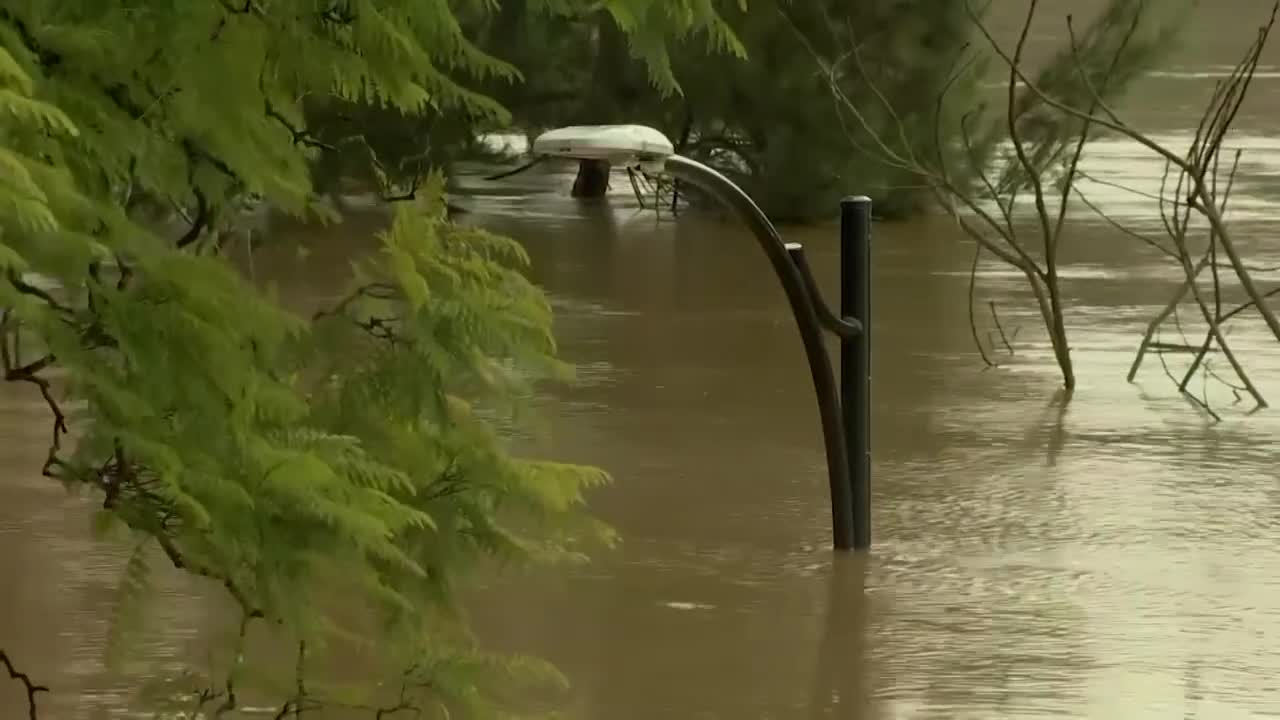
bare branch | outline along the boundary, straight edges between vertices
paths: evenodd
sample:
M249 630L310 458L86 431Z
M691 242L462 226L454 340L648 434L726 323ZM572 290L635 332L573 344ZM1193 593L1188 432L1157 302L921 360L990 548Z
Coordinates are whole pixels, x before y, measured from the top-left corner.
M387 283L374 282L357 288L346 296L331 308L320 310L313 314L313 321L317 321L325 318L344 314L351 305L364 298L370 298L380 300L395 300L400 298L400 292L396 287Z
M1007 94L1008 105L1006 114L1007 130L1017 158L1027 175L1033 189L1035 206L1046 246L1046 261L1048 269L1040 272L1041 277L1046 277L1054 271L1053 237L1041 177L1041 170L1032 163L1024 148L1018 122L1017 93L1019 69L1025 47L1038 5L1038 0L1031 0L1026 17L1021 30L1010 66ZM974 22L981 22L974 16Z
M1015 351L1012 345L1012 338L1006 335L999 318L995 301L988 302L991 315L999 336L1004 346L1009 354L1013 355ZM1016 338L1019 328L1015 327L1013 337Z
M37 373L49 367L55 360L53 354L47 354L29 363L22 363L18 341L20 337L20 329L13 326L13 318L7 310L0 318L0 359L5 381L12 382L25 382L36 386L53 415L53 422L50 445L42 473L48 477L58 461L61 446L61 437L68 432L65 415L53 394L51 382ZM10 334L13 338L14 347L10 350L9 343Z
M972 112L964 114L960 121L961 137L970 163L977 171L978 176L991 197L992 201L996 203L1002 214L1009 237L1013 236L1015 232L1012 214L1013 198L1007 203L1002 199L1001 194L988 176L987 171L974 149L971 134L968 125L973 116Z
M1078 177L1088 180L1090 182L1120 190L1148 200L1160 202L1167 199L1163 193L1154 193L1146 192L1125 184L1095 176L1083 168L1078 168L1076 173Z
M335 146L319 140L306 129L293 126L286 118L273 107L269 100L264 100L265 107L264 111L267 116L275 120L289 132L294 143L302 146L331 151L337 150Z
M974 308L975 300L977 272L980 264L982 245L975 243L975 249L969 275L967 310L971 333L974 344L982 360L987 367L994 367L997 365L989 357L982 343L978 333Z
M1086 206L1107 223L1117 230L1150 246L1167 256L1175 260L1179 257L1176 252L1165 247L1157 240L1151 237L1133 230L1117 221L1091 201L1077 186L1073 186L1076 195Z
M1067 172L1062 182L1062 190L1057 221L1053 234L1053 248L1050 252L1056 251L1057 242L1062 232L1072 191L1086 145L1090 137L1092 121L1083 119L1074 152L1068 166ZM1102 79L1102 92L1105 92L1122 57L1132 39L1141 19L1142 6L1139 5L1127 30ZM1072 56L1075 62L1079 76L1086 85L1092 82L1082 64L1072 16L1068 15L1067 24L1071 44ZM1090 107L1089 114L1096 112L1096 101ZM1101 92L1094 95L1100 99Z
M38 298L54 309L65 314L72 314L71 308L61 303L48 292L25 281L15 269L9 267L8 274L8 279L11 285L20 293Z
M51 692L47 686L37 684L32 681L28 674L18 671L6 652L0 648L0 664L4 665L7 670L10 679L17 680L23 684L26 693L28 708L28 720L38 720L38 710L36 694Z
M304 704L307 698L307 692L305 682L305 665L307 654L307 644L305 640L299 641L295 669L296 691L296 700L294 710L294 714L295 720L301 717L303 712Z
M1223 314L1221 318L1223 322L1229 320L1237 315L1254 307L1254 301L1250 300ZM1269 298L1280 294L1280 286L1265 293L1262 297Z
M237 673L243 665L243 658L244 648L249 622L253 618L246 612L241 615L234 657L225 682L225 699L215 712L214 717L219 718L228 712L236 710L238 706L238 701L235 684Z

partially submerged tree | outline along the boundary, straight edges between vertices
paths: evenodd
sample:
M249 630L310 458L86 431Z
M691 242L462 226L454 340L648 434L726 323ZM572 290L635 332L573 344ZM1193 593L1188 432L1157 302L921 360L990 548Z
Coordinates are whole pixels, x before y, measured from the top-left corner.
M5 381L26 384L48 404L51 427L45 474L101 500L98 528L120 530L136 549L122 583L122 611L146 598L146 569L151 555L214 583L234 604L238 617L228 660L181 686L183 712L236 712L253 682L282 717L334 705L382 717L399 711L485 717L505 703L518 680L559 683L559 676L538 662L489 656L472 641L456 605L454 585L485 558L524 561L576 558L587 542L610 540L609 531L579 514L583 490L606 479L600 470L514 457L500 428L537 381L567 376L554 356L548 302L521 274L526 256L513 242L447 222L438 172L389 173L365 131L343 139L368 155L382 195L398 202L377 256L363 261L348 296L313 316L299 315L237 274L224 254L224 232L245 197L258 196L276 211L312 220L331 216L309 181L310 161L336 146L307 128L303 103L376 104L409 116L447 113L502 122L506 110L467 84L517 77L516 69L482 52L465 37L449 2L426 1L113 3L12 0L0 7L0 351ZM664 40L717 20L703 4L610 0L604 5L665 80ZM364 655L370 672L368 692L340 693L319 668L338 644ZM283 679L276 664L242 652L247 630L256 624L293 646L296 659ZM143 224L133 211L141 200L172 207L183 222L176 232ZM539 3L546 12L584 12L586 2Z
M901 109L880 89L856 42L838 59L828 58L811 42L809 48L829 78L829 87L847 118L848 140L854 152L872 154L928 187L976 245L976 253L987 252L1023 274L1035 299L1066 389L1076 386L1058 268L1066 217L1086 147L1102 130L1091 115L1099 106L1120 96L1135 77L1169 49L1180 18L1167 7L1156 12L1142 0L1114 0L1084 30L1034 73L1023 68L1023 55L1038 5L1032 0L1014 50L1003 51L985 26L983 12L966 2L959 4L984 41L958 49L946 64L954 70L933 88L920 87L920 93L930 98L929 108ZM977 107L951 94L954 88L984 78L993 57L1002 63L1007 92L998 109ZM859 78L898 131L883 131L867 112L868 102L849 95L840 79L847 74ZM923 149L910 141L908 127L931 125L936 141ZM1014 207L1028 196L1034 209L1033 230L1018 223ZM1081 109L1082 118L1058 112L1054 103ZM947 141L949 127L959 131L953 144ZM799 36L808 37L801 27L792 25Z
M1194 358L1176 385L1216 418L1206 399L1191 397L1187 386L1199 370L1216 377L1240 393L1247 393L1260 408L1267 404L1228 342L1222 325L1247 311L1256 310L1278 342L1280 322L1265 300L1280 290L1262 292L1235 241L1225 217L1240 156L1224 159L1232 124L1244 102L1276 18L1278 3L1231 74L1216 86L1189 146L1182 152L1167 147L1125 121L1114 108L1116 100L1136 77L1169 51L1180 24L1176 8L1134 0L1115 0L1080 33L1070 15L1065 19L1070 43L1044 66L1034 71L1025 67L1024 50L1039 2L1032 0L1014 49L1001 49L979 12L969 7L970 19L1007 74L1004 110L993 119L981 110L955 111L949 95L950 87L975 71L983 49L967 50L956 57L957 71L934 96L934 127L953 121L959 126L967 169L978 172L973 182L965 182L940 146L932 156L916 152L900 137L881 133L834 79L829 86L857 129L849 137L857 150L870 149L931 186L941 203L975 242L974 271L984 251L1023 273L1036 301L1067 391L1076 385L1058 266L1068 213L1075 202L1174 261L1185 281L1148 327L1128 377L1133 381L1148 350L1190 353ZM1160 193L1150 198L1166 232L1163 240L1130 228L1108 216L1081 191L1077 181L1086 177L1088 143L1106 135L1130 140L1157 155L1167 166ZM1189 295L1206 327L1201 343L1167 344L1155 339L1159 330ZM1247 302L1225 309L1222 268L1229 268ZM1225 357L1237 381L1225 380L1210 369L1207 355L1215 349ZM848 57L859 77L871 78L855 46ZM826 71L835 78L842 65L829 62L810 46ZM892 101L877 93L886 112L898 113ZM1207 292L1199 284L1205 271L1210 270L1212 286ZM991 363L973 324L974 340L987 363ZM973 323L973 286L977 274L970 274L970 316Z
M784 0L769 0L728 17L749 52L747 62L686 57L675 71L690 88L671 121L688 123L681 132L690 132L687 153L716 165L735 177L774 219L804 221L832 217L840 198L853 191L873 197L879 216L899 218L919 213L931 199L928 190L912 173L848 142L861 131L848 124L848 111L832 99L832 86L856 105L872 132L903 142L917 153L930 155L939 143L948 153L959 136L957 127L944 127L940 138L931 120L932 98L920 88L939 87L951 75L953 58L974 33L962 4L945 0L795 3ZM977 82L961 82L951 87L956 103L976 103ZM815 72L811 51L835 62L834 72ZM839 61L857 48L865 76Z
M1153 151L1165 162L1165 171L1156 201L1166 237L1164 241L1120 227L1175 260L1185 279L1176 293L1148 325L1127 378L1133 382L1148 350L1190 352L1194 358L1180 379L1175 379L1179 390L1216 418L1206 396L1198 399L1187 388L1199 370L1218 379L1237 392L1246 392L1260 409L1268 404L1227 341L1224 325L1245 311L1256 310L1275 340L1280 343L1280 320L1265 300L1280 289L1263 292L1252 276L1256 269L1247 263L1225 218L1242 152L1230 152L1227 142L1234 122L1246 98L1280 9L1278 1L1243 57L1224 81L1218 82L1187 149L1180 154L1133 128L1108 106L1101 103L1098 122ZM1189 294L1206 326L1204 340L1198 344L1164 345L1155 341L1156 334ZM1229 309L1224 308L1223 268L1230 270L1248 301ZM1223 354L1240 385L1220 377L1211 369L1208 354L1215 349ZM1209 269L1212 288L1207 292L1200 287L1201 275ZM1063 108L1067 113L1078 114L1073 108Z

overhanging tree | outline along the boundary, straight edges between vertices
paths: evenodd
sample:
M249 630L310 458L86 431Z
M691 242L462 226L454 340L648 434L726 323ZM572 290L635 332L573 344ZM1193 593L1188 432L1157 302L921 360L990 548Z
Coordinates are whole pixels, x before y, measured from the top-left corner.
M487 154L477 138L486 132L519 130L531 135L557 125L650 121L650 109L680 96L685 79L675 77L667 46L684 56L743 58L744 48L708 2L662 2L655 0L595 3L548 0L503 0L493 12L464 7L457 17L466 35L487 53L520 70L515 78L495 74L478 79L474 87L499 101L512 112L498 116L459 112L438 112L426 117L405 115L393 109L328 103L313 109L312 125L339 146L353 125L379 128L368 139L388 162L385 171L405 181L429 168L447 169L455 159L483 159ZM348 153L328 153L320 176L328 182L360 171L364 148L348 146ZM605 185L597 184L587 195L602 194Z
M540 380L567 376L555 355L547 302L521 273L526 258L515 243L446 220L438 172L390 173L362 132L324 139L307 128L303 103L374 105L429 118L452 114L480 122L504 123L507 111L477 88L492 80L519 81L517 69L484 53L465 37L462 22L485 5L431 0L210 0L184 3L12 0L0 8L0 338L5 380L29 385L50 407L51 435L45 474L100 498L99 527L123 529L136 549L122 585L123 608L146 599L145 571L151 549L180 569L211 579L233 600L240 617L230 660L187 684L181 703L223 713L237 710L250 680L287 715L335 705L379 715L409 709L484 717L509 694L489 691L494 680L559 680L541 663L488 656L471 641L454 602L453 584L481 559L539 560L577 557L585 542L611 539L608 530L579 514L583 490L606 479L600 470L515 458L496 419L510 413ZM317 156L351 146L367 154L381 193L398 204L377 256L364 260L347 296L311 317L294 313L241 277L222 254L226 229L245 196L259 196L275 210L315 221L332 215L313 190L309 168ZM701 29L723 32L706 3L611 0L604 6L661 83L671 83L663 41ZM377 649L373 679L391 691L339 695L316 668L334 644ZM296 662L287 681L238 647L254 623L295 644ZM172 234L144 224L132 210L143 200L171 206L184 223ZM583 13L587 2L541 2L529 12ZM370 610L356 619L329 611L338 598Z
M626 31L643 15L621 17L612 6L583 12L571 7L553 13L537 0L506 0L495 13L468 16L467 27L482 48L525 72L519 83L492 76L483 87L513 112L507 124L453 114L447 121L404 118L392 111L363 109L362 123L376 122L382 130L373 142L410 176L423 166L447 167L450 161L476 149L469 141L484 130L515 129L531 135L559 125L640 122L662 129L686 153L710 162L734 176L776 219L806 221L829 216L838 198L854 189L874 195L881 213L900 217L918 211L930 195L913 177L884 162L873 152L848 152L841 111L830 99L829 74L815 71L807 44L836 55L855 43L861 48L881 90L902 112L911 144L926 153L936 140L931 122L931 100L919 88L936 86L948 76L952 56L975 35L961 4L939 0L795 3L784 0L765 0L745 6L735 1L718 3L725 25L703 25L702 42L684 42L663 56L656 37L638 37ZM862 104L880 131L898 133L895 119L882 112L868 85L851 74L835 78ZM584 162L574 194L599 197L606 189L603 163ZM342 112L319 113L325 127L343 127ZM952 95L973 100L975 87L955 87ZM947 147L957 146L958 132L949 128L942 139ZM661 12L655 4L646 13Z

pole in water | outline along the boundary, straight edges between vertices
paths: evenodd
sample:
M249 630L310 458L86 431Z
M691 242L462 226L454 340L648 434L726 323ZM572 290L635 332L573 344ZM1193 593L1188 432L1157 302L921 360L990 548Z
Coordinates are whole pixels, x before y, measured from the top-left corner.
M842 430L837 441L844 452L839 462L843 463L842 473L829 473L829 492L832 515L833 545L836 550L845 551L854 548L854 530L852 489L850 485L847 434ZM823 300L813 277L801 244L792 242L784 246L793 264L803 277L806 291L811 297L820 321L834 331L833 324L838 322ZM832 401L839 407L839 398L835 396L837 390L832 388ZM844 421L841 415L841 428Z
M840 312L843 317L859 319L863 331L856 336L842 338L840 365L841 404L852 490L851 496L854 533L854 549L867 550L871 543L871 349L871 262L870 243L872 202L869 197L846 197L841 203L841 291Z
M847 456L848 447L840 405L839 386L822 335L823 325L815 304L821 300L810 291L802 269L789 254L776 229L748 194L722 174L705 164L677 155L666 158L666 168L674 177L701 187L736 211L752 232L774 269L791 306L808 362L817 401L827 459L828 476L833 492L833 510L839 508L847 512L836 512L833 527L833 543L838 551L849 549L853 539L851 530L841 517L847 517L851 502L838 503L841 487L847 490L850 465Z

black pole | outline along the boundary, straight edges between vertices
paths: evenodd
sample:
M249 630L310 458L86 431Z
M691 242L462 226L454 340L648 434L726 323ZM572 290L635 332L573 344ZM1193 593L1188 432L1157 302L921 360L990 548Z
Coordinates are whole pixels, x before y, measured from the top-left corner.
M850 470L854 548L860 550L869 549L871 542L871 333L871 259L870 246L872 202L870 198L859 196L844 199L841 204L841 315L846 318L854 318L861 322L861 332L854 336L841 336L841 402Z
M824 346L821 323L815 304L821 300L811 296L801 271L791 259L776 229L749 195L721 173L702 163L675 154L666 159L666 169L675 177L707 191L732 208L748 226L770 262L784 289L801 336L816 393L826 452L833 520L833 545L838 550L847 550L855 546L855 529L849 510L857 505L850 492L848 450L839 397L831 361Z

